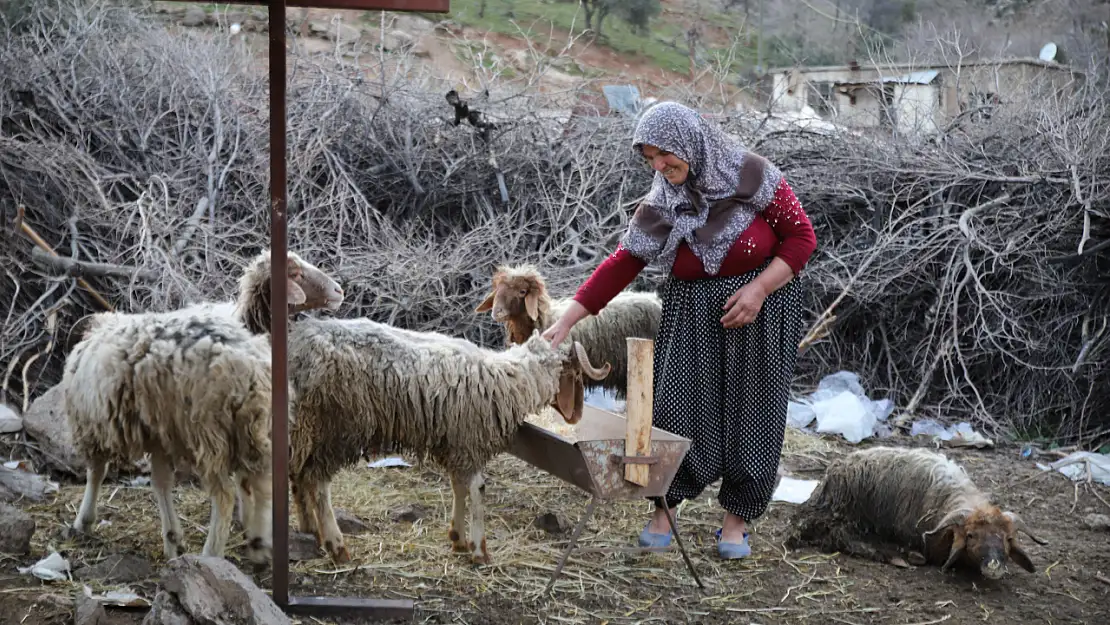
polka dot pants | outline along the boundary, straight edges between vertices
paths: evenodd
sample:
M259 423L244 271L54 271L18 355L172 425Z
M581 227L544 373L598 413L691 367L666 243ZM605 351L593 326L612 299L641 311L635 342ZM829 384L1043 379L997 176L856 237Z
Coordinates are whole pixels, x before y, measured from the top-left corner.
M653 425L693 440L667 495L667 505L673 508L682 500L695 498L709 485L722 478L718 501L724 509L749 521L764 514L775 486L785 427L789 391L801 334L801 288L796 278L767 297L755 321L746 327L727 329L720 324L724 303L737 289L753 280L763 268L738 276L685 281L670 277L662 287L663 313L655 345Z

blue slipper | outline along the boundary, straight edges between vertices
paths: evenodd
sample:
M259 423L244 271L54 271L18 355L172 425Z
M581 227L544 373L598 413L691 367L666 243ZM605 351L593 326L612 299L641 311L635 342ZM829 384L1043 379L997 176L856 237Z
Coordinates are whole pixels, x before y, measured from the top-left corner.
M727 560L744 558L751 555L752 551L749 542L749 533L744 533L742 542L738 543L726 542L721 542L721 537L722 529L717 529L716 534L718 552L720 557Z
M642 531L639 537L639 547L666 547L670 546L672 540L672 536L671 532L663 533L657 533L649 532L650 520Z

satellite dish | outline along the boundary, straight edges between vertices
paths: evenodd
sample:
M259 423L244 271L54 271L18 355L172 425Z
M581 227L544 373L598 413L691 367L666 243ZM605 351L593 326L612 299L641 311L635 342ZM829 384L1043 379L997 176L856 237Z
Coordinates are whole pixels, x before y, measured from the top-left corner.
M1057 53L1058 49L1056 43L1050 42L1044 45L1041 49L1038 56L1040 60L1047 62L1052 62L1056 60Z

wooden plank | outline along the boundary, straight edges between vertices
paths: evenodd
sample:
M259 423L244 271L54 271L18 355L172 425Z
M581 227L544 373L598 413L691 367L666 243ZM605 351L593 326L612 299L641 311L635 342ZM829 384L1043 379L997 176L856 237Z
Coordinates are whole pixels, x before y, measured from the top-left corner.
M651 452L651 438L653 395L653 369L654 341L646 338L626 338L628 351L627 401L627 416L625 456L649 456ZM650 465L640 464L625 464L625 480L640 486L646 486L649 482Z

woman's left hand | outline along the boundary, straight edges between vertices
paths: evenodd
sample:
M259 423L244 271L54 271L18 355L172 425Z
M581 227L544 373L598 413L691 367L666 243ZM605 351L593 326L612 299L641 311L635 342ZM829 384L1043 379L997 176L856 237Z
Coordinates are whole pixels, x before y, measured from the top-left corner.
M735 328L750 324L755 320L761 309L763 303L768 294L766 288L757 282L751 282L737 290L725 303L724 308L727 312L720 320L725 328Z

